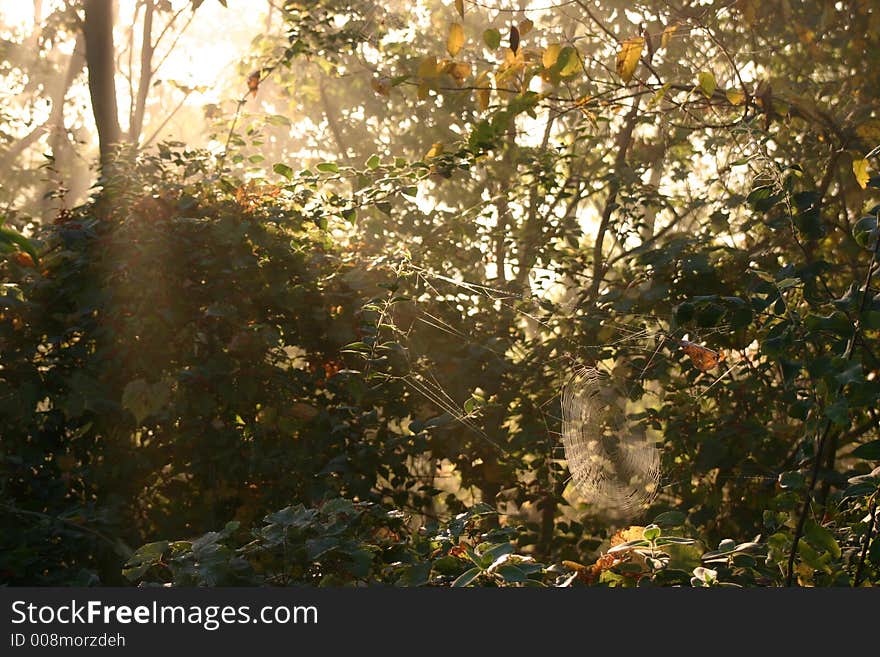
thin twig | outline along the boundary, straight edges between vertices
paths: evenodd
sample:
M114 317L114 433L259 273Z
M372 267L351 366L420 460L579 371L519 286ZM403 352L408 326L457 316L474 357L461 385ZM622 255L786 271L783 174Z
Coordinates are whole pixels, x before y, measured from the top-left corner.
M862 576L870 542L876 523L877 499L876 492L872 497L872 501L869 507L869 520L860 555L859 561L854 578L854 587L858 587L861 581Z

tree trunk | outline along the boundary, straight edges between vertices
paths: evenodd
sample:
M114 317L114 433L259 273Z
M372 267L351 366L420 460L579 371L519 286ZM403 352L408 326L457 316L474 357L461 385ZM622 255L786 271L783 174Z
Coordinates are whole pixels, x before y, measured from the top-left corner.
M100 163L102 171L106 175L112 167L113 155L122 137L118 117L117 99L115 85L115 72L113 32L113 0L84 0L85 18L83 25L86 47L86 60L88 68L89 91L99 139Z

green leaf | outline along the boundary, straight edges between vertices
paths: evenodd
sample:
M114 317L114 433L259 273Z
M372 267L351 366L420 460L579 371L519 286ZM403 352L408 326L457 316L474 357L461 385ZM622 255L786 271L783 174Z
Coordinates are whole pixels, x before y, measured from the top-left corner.
M809 329L815 331L828 331L836 334L842 337L848 337L852 332L853 328L846 314L841 311L835 311L826 316L811 313L805 318L804 322Z
M168 541L159 541L144 545L135 551L123 568L123 575L131 581L135 581L144 575L149 568L160 561L164 553L169 547Z
M344 353L347 352L357 352L362 353L371 351L371 347L363 342L359 341L345 345L340 351Z
M683 525L686 519L686 514L680 511L674 510L666 512L660 514L654 519L653 523L661 527L675 527Z
M432 563L429 561L412 565L406 568L396 582L396 586L411 587L423 586L428 583L432 567Z
M779 474L778 481L781 488L789 490L800 490L804 488L805 484L805 478L803 474L797 471L789 471Z
M690 538L669 536L667 537L661 537L655 541L657 545L664 546L673 544L678 545L691 545L695 543L695 540Z
M148 417L159 411L170 401L171 391L170 384L166 381L162 381L152 384L143 379L137 379L128 383L123 390L121 401L122 406L134 415L136 423L140 424Z
M646 547L649 545L648 541L640 539L626 542L613 547L608 550L608 554L613 554L618 552L625 551L635 548L640 547Z
M840 426L849 426L849 410L846 398L840 397L833 403L825 408L825 414L831 421Z
M566 46L561 51L554 67L554 71L558 71L558 75L563 78L566 78L576 74L583 70L579 53L574 47Z
M877 217L871 216L864 216L853 226L852 233L854 239L858 245L864 248L874 250L880 231L878 228L878 221Z
M485 30L483 33L483 40L487 47L493 50L498 48L501 43L501 35L498 30L491 28Z
M23 251L27 253L31 256L35 263L39 263L39 259L37 253L30 240L23 235L10 228L4 227L0 227L0 244L15 244Z
M495 572L503 578L505 582L512 583L516 583L525 581L528 575L515 565L510 564L506 564L498 567Z
M470 546L465 546L465 553L472 562L481 570L485 569L483 561Z
M827 551L832 557L837 558L841 556L841 550L831 531L815 522L808 519L804 531L804 535L807 540L814 547L821 550Z
M380 158L378 155L374 154L367 160L365 164L369 169L374 170L380 165Z
M513 545L509 543L501 543L492 546L481 553L480 558L480 562L484 567L488 567L500 557L509 554L513 553L514 549Z
M294 170L289 166L285 164L281 163L276 163L273 167L273 171L289 180L293 178L294 174Z
M327 173L339 173L339 168L337 164L332 162L324 162L317 165L316 168L319 171Z
M305 545L306 553L309 560L315 560L333 551L340 546L340 538L333 536L325 536L306 540Z
M465 587L478 577L481 572L479 568L471 568L463 573L452 583L451 587L456 588L461 587Z
M716 90L717 84L714 75L708 71L702 71L698 77L698 84L701 91L707 98L711 98Z
M841 385L853 384L857 384L864 381L864 377L861 363L858 362L851 365L834 376Z
M783 291L789 288L795 287L801 284L801 280L798 278L786 278L776 283L779 290Z
M865 497L874 493L878 489L878 485L865 482L861 482L850 485L846 488L843 494L843 499L854 497Z
M643 536L644 540L649 541L653 541L660 537L661 533L661 528L654 524L651 524L644 528L643 532Z
M867 460L880 460L880 440L874 440L860 445L852 451L852 456Z

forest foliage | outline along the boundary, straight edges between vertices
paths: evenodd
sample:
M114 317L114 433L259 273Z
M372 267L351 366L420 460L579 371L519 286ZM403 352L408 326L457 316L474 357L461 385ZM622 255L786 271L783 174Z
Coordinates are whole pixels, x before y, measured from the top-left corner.
M314 0L283 3L283 32L256 37L231 102L206 112L210 144L144 143L141 126L104 130L94 186L84 203L66 204L64 168L49 164L54 192L24 167L3 173L15 183L0 235L0 582L12 584L340 585L463 586L865 586L880 582L877 499L880 494L880 299L879 286L880 12L871 2L631 2L581 0L527 4L456 2L383 3ZM658 436L662 485L650 505L629 518L578 500L561 449L559 392L581 364L598 368L626 411L624 430ZM88 3L66 5L56 18L69 38L96 29ZM144 0L144 15L198 17L200 1L172 7ZM6 68L36 66L7 55ZM251 109L262 98L273 111Z

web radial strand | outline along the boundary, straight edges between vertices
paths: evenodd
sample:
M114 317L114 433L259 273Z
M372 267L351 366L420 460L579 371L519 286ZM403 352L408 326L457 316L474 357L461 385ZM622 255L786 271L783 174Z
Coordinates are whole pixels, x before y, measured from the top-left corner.
M577 370L565 385L561 393L562 416L562 442L572 481L581 498L601 512L617 515L632 516L652 501L659 490L660 472L660 453L655 443L646 432L627 421L623 399L595 368L584 367Z

